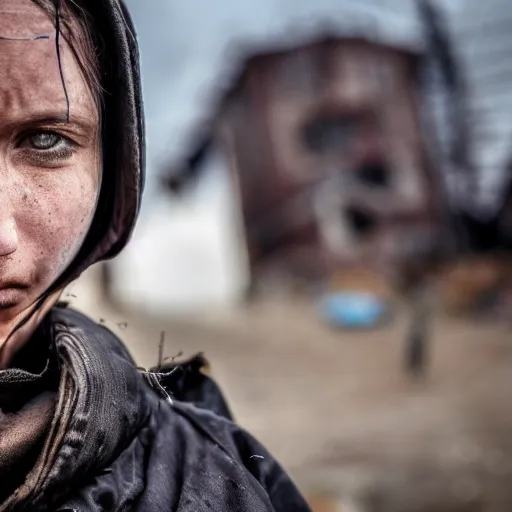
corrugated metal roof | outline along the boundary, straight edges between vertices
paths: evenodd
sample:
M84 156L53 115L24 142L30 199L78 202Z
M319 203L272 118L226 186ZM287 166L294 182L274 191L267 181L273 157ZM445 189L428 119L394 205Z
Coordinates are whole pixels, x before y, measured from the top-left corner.
M481 217L489 217L495 214L503 202L506 187L510 181L510 174L507 169L512 155L512 5L509 0L464 0L459 6L452 21L453 30L461 67L468 85L470 134L473 156L477 171L477 189L473 209L474 214Z

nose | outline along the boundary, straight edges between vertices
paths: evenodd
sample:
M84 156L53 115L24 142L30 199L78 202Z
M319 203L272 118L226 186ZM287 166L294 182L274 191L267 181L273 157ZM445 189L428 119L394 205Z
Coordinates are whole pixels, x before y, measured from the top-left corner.
M18 236L16 227L14 219L11 218L3 219L0 216L0 257L9 255L15 252L18 247Z

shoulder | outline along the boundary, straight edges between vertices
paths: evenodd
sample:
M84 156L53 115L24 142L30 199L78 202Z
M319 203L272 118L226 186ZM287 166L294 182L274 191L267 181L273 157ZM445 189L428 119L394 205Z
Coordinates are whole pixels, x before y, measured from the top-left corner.
M310 512L310 508L287 473L263 445L244 429L229 419L209 410L198 407L190 403L175 401L160 408L156 427L159 446L167 445L170 450L170 458L175 458L177 449L190 478L196 478L201 472L207 475L215 475L232 483L243 496L252 495L252 498L271 506L263 509L278 512L290 511L299 512ZM180 447L174 444L176 439L180 439ZM246 510L261 510L255 507ZM228 493L234 493L232 488Z

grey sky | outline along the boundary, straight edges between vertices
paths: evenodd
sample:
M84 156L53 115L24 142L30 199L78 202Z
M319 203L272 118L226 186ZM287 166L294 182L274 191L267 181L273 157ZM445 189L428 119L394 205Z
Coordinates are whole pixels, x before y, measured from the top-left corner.
M230 65L226 56L226 48L236 52L241 41L247 46L260 46L269 40L275 41L279 37L316 31L319 23L328 21L345 31L363 21L370 22L371 26L391 27L386 37L415 38L417 32L411 12L415 0L236 0L189 0L185 2L174 0L126 0L136 24L142 57L142 70L147 120L148 150L148 196L153 194L154 176L181 150L196 117L206 110L213 83L218 82L219 69Z

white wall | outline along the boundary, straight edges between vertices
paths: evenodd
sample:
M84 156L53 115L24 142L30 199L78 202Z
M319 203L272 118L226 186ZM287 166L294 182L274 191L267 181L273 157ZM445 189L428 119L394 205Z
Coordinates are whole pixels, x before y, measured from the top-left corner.
M235 190L227 172L223 158L218 154L212 156L207 166L205 179L182 201L173 201L166 195L154 195L150 214L143 218L130 244L118 258L113 267L113 290L116 300L129 306L155 314L168 314L186 312L209 307L226 308L237 304L247 286L248 274L244 242L240 235L239 216Z

